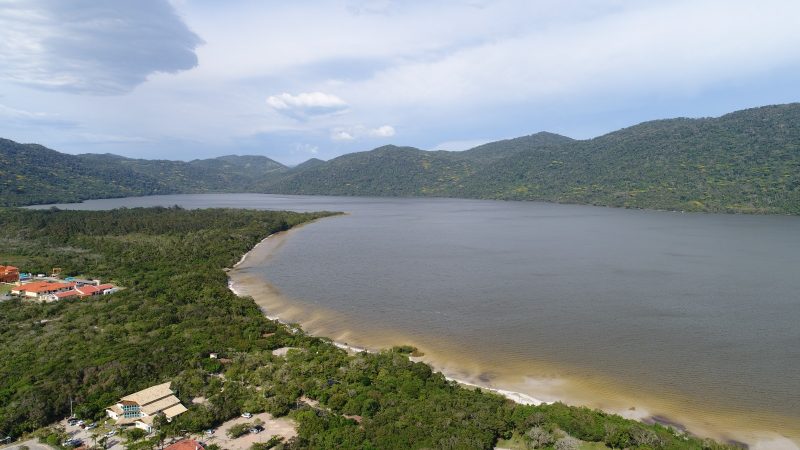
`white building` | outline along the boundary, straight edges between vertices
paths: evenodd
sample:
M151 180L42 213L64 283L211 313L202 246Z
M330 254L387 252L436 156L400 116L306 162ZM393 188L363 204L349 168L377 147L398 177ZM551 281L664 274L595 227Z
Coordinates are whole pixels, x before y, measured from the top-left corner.
M169 387L172 383L169 382L154 386L124 397L117 403L106 409L108 416L117 421L118 425L133 425L144 430L148 433L152 431L153 420L156 415L163 413L168 421L187 410Z

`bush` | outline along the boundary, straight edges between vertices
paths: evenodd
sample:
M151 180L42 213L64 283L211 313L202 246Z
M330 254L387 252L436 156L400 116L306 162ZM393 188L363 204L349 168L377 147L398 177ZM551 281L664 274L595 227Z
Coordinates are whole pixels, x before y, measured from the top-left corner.
M238 424L233 426L227 431L227 435L231 438L237 438L246 434L247 434L252 426L252 424L248 423L244 423L242 424Z
M264 443L255 443L251 446L251 450L269 450L283 442L283 438L279 436L273 436L270 440Z
M147 433L143 430L139 428L131 428L125 432L125 436L129 442L135 442L145 437Z

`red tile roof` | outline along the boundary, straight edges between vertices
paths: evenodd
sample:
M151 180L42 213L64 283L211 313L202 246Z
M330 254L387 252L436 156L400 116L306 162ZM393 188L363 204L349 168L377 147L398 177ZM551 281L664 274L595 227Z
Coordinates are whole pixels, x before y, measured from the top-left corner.
M76 288L79 293L84 296L92 295L114 287L114 285L110 284L102 284L97 286L87 285Z
M58 292L54 295L58 298L65 298L79 295L79 292L73 289L73 290Z
M204 448L198 441L191 439L184 439L173 444L165 448L165 450L204 450Z
M29 288L35 288L46 285L49 282L45 281L36 281L34 282L27 283L16 287L15 290L23 290L23 291Z
M22 291L35 293L52 292L69 288L75 287L77 285L74 283L67 283L49 282L43 281L41 282L35 282L22 285L18 287Z

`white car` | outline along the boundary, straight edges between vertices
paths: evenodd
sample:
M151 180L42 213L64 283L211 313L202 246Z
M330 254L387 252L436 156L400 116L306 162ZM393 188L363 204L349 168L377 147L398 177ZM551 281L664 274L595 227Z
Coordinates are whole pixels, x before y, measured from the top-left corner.
M117 434L115 430L113 430L108 432L104 435L107 437L111 437Z
M246 412L242 414L241 417L248 419L252 417L252 414L248 412Z

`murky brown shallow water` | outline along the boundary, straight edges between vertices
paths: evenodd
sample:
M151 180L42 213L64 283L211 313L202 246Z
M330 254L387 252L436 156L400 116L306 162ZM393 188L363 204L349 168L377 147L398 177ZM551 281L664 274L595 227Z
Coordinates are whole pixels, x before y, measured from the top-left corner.
M376 199L233 194L149 197L88 202L79 206L92 209L153 204L211 207L215 206L304 210L338 210L350 213L305 226L255 251L232 276L239 290L254 296L270 315L301 322L309 331L355 345L375 348L408 343L423 349L426 359L455 378L525 393L544 400L558 399L610 409L632 417L656 415L686 424L695 433L762 443L766 448L789 445L781 436L800 441L800 217L686 214L530 203L432 199Z

